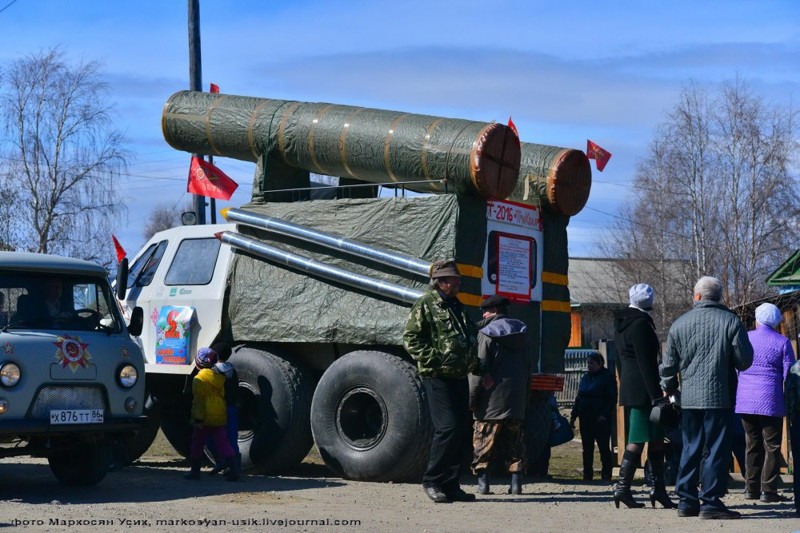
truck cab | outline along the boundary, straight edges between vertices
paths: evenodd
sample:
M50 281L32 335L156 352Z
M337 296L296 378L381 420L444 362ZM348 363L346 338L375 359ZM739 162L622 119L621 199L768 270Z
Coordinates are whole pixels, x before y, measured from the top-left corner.
M141 350L131 337L140 333L142 318L141 310L131 310L131 326L127 325L112 292L107 271L99 265L75 259L39 254L0 252L0 457L27 455L46 457L56 478L66 485L92 485L101 481L110 468L114 446L137 431L144 423L144 362Z

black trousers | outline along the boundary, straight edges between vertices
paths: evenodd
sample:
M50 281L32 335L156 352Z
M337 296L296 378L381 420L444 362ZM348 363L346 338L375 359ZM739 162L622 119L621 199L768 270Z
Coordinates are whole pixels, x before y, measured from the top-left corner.
M741 415L746 437L745 474L745 489L749 492L777 493L777 489L780 464L780 447L782 438L783 418L748 414Z
M430 414L434 429L429 460L423 479L423 486L438 486L446 492L458 488L461 463L471 434L471 427L468 408L469 402L469 392L467 379L429 378L422 378L424 388L426 392Z
M610 447L610 442L611 430L610 423L607 418L600 422L593 416L579 416L579 426L582 443L583 455L583 472L585 477L592 477L593 473L594 448L596 442L598 448L601 460L601 477L610 479L612 472L612 453Z

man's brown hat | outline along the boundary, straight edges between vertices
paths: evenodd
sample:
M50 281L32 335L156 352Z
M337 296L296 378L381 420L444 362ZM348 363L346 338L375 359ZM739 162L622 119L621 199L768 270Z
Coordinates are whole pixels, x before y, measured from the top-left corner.
M444 260L433 262L430 269L430 277L434 279L446 277L461 277L454 259Z

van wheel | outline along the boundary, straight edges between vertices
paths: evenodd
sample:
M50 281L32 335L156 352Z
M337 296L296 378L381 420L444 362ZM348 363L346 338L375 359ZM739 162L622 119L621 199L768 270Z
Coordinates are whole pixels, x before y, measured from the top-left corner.
M112 444L109 442L85 441L63 450L55 452L48 457L50 469L60 483L70 486L92 486L103 480L110 468L112 457Z
M131 464L138 459L149 449L156 437L160 426L160 414L156 400L152 395L148 395L144 404L143 414L147 416L147 421L146 425L138 430L134 434L119 438L115 444L113 450L113 466L117 468Z
M283 473L299 465L313 446L310 425L311 398L314 386L312 378L306 370L284 358L264 350L243 346L235 351L230 359L239 377L239 402L238 406L239 444L243 469L252 469L272 474Z
M321 456L329 468L344 478L367 481L415 481L420 479L427 463L432 433L432 428L422 384L413 366L396 356L376 351L357 351L348 354L335 361L322 376L313 398L311 423L314 439Z

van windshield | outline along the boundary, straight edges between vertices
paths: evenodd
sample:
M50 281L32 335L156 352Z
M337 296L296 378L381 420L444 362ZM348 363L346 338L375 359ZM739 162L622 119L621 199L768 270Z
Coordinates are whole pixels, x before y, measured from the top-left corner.
M104 331L110 333L118 333L122 331L119 310L111 296L109 286L105 279L92 276L84 276L69 274L36 273L12 271L0 271L0 327L7 329L51 329L81 331Z

